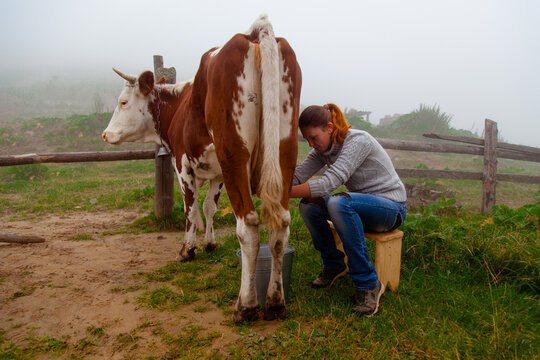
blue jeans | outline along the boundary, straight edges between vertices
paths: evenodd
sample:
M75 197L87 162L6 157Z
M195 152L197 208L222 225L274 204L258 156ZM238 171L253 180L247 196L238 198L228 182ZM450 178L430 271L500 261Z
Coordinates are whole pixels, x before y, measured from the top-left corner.
M357 290L369 290L376 286L378 278L374 265L370 263L364 235L364 230L371 232L384 232L392 230L402 224L406 216L406 204L392 201L385 198L368 194L356 193L342 193L334 195L328 195L313 202L308 199L302 199L298 209L311 235L315 247L321 254L324 267L328 269L334 269L344 265L344 254L336 248L335 242L327 220L331 220L336 230L339 235L348 258L349 274Z

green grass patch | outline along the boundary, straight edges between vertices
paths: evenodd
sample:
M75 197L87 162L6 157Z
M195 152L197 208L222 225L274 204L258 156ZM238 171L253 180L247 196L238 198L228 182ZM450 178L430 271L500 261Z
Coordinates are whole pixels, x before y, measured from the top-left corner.
M189 304L198 300L199 296L195 294L188 293L183 291L178 292L173 290L167 286L161 286L153 290L147 291L137 299L140 304L149 308L160 310L174 310L183 305Z
M31 164L27 165L14 166L10 167L5 171L3 172L3 176L4 180L8 181L27 180L31 181L34 180L41 180L48 179L50 175L49 173L49 169L46 165L40 164Z
M209 307L208 306L200 305L202 306L197 306L193 308L193 311L197 313L203 313L209 310Z
M87 329L86 329L89 334L98 338L100 338L104 336L105 334L105 326L98 326L90 325L92 326L88 326Z
M91 352L92 348L96 347L96 342L93 340L84 338L80 340L79 341L79 342L75 344L74 349L79 353L87 354Z
M40 337L30 334L18 345L5 339L5 330L0 329L0 359L4 360L21 359L34 359L41 355L48 355L49 358L56 358L66 353L68 349L69 345L66 338L57 339L46 336Z
M22 286L20 290L17 291L13 294L11 298L13 299L17 299L18 298L32 295L35 290L35 287L30 287Z
M24 166L0 167L0 180L0 193L3 211L16 213L19 217L84 210L93 211L110 209L131 208L147 209L153 207L154 177L154 165L152 161L141 161L101 163L71 164L51 164L25 168ZM133 172L138 175L132 177Z
M213 331L202 333L202 328L198 326L188 326L183 328L181 332L175 335L168 334L164 334L163 337L165 341L168 345L170 350L167 353L164 358L178 359L182 358L183 359L187 358L192 359L207 358L208 356L212 359L214 354L209 356L207 352L207 347L216 339L221 337L221 333Z
M81 233L69 237L69 240L74 241L83 241L94 240L93 236L89 234Z

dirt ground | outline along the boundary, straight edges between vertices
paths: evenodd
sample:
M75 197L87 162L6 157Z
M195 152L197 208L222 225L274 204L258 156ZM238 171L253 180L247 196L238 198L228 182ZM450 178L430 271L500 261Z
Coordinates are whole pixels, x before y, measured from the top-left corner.
M203 332L220 332L221 337L213 341L210 351L229 346L241 336L225 323L233 316L225 314L212 303L201 300L173 312L152 310L141 307L135 299L143 293L143 289L131 292L119 291L113 289L125 289L138 283L133 274L158 268L175 259L182 234L172 232L141 234L102 235L104 231L116 231L142 215L134 211L119 210L102 213L79 213L60 216L50 216L24 221L10 221L0 218L2 231L7 232L39 235L46 238L46 242L26 245L0 243L0 328L6 331L5 338L16 343L22 342L30 333L59 339L64 337L68 343L75 344L90 338L89 329L103 327L105 334L85 358L121 359L134 354L138 357L150 355L159 357L167 351L167 346L156 330L157 325L170 334L177 334L183 328L190 325L203 327ZM138 337L136 351L117 340L133 333L135 329ZM76 234L90 234L93 239L76 241L69 238ZM267 332L278 327L272 322L265 322L260 332ZM203 305L209 309L203 312L194 312L194 308Z

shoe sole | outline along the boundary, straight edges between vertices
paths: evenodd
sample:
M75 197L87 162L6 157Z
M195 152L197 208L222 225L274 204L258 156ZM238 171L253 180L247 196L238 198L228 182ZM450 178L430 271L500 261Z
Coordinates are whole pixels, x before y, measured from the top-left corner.
M334 277L332 281L328 285L324 286L318 286L311 283L312 288L318 289L321 288L328 288L332 286L335 282L335 281L341 277L342 277L348 273L348 267L346 267L343 272L340 273Z
M385 285L381 283L381 288L377 296L376 306L374 311L370 314L365 316L369 318L376 314L378 311L380 303L380 300L385 291Z

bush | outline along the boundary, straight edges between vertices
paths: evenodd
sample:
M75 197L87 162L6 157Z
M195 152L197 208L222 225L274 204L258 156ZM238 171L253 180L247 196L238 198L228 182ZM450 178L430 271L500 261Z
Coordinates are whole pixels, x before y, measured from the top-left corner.
M420 135L427 133L435 132L436 133L447 134L449 130L449 125L452 115L450 115L440 111L440 107L438 105L434 105L431 107L421 104L420 107L409 114L403 115L390 125L390 127L398 131Z
M347 117L347 121L349 124L353 126L353 128L370 132L373 128L372 124L370 122L366 121L359 117L353 116L355 117Z

